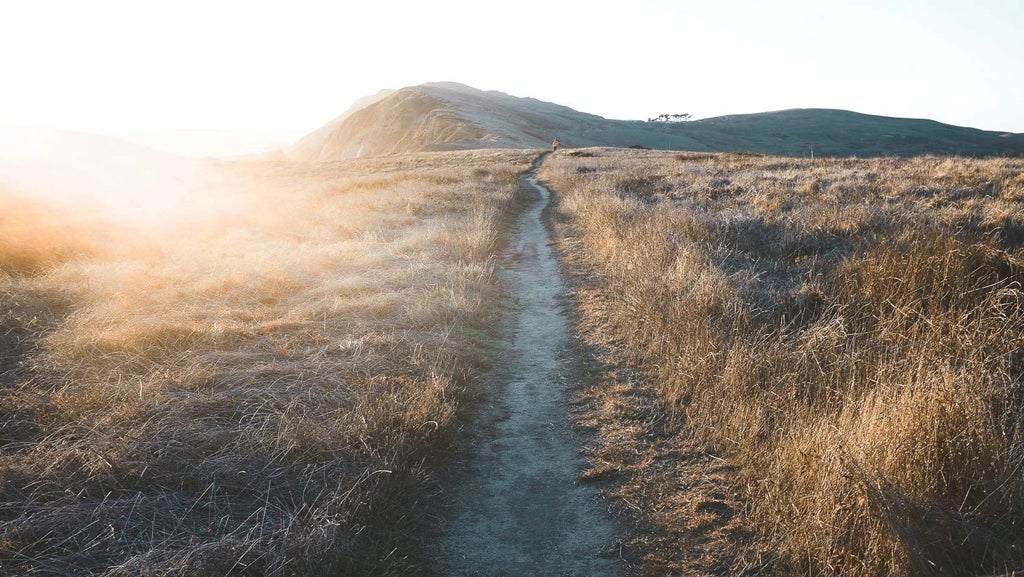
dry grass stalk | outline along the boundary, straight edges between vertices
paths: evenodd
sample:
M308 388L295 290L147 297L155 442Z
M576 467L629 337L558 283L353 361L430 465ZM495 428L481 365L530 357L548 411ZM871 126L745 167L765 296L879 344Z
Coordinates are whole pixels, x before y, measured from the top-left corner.
M947 158L802 160L734 155L696 155L592 149L585 155L552 156L541 175L560 196L563 244L571 262L588 275L581 300L584 334L595 344L617 346L619 366L635 365L654 387L651 414L668 420L667 434L738 466L731 484L741 490L751 524L776 553L775 569L784 573L861 575L974 574L1022 569L1024 511L1022 376L1024 357L1024 160ZM640 491L642 470L627 473L620 493L647 500L642 509L662 508L674 495L666 483ZM663 513L661 530L671 531L675 522ZM623 452L621 438L604 446ZM596 407L596 420L613 409Z
M112 230L102 218L65 223L61 216L8 193L4 202L22 206L21 229L0 229L0 503L0 572L34 574L177 575L218 574L277 575L396 575L416 566L416 515L435 490L430 471L452 436L454 420L487 356L488 330L497 291L493 267L503 216L517 190L516 175L530 164L531 152L471 152L415 155L317 165L225 165L217 168L215 194L230 198L232 209L207 221L149 231L137 229Z

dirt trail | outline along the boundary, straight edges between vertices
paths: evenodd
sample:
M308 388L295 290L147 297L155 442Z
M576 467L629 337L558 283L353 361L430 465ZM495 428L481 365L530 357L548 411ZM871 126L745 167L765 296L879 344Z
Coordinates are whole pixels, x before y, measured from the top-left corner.
M439 551L441 574L454 577L609 577L621 574L623 564L614 543L614 528L606 510L598 503L596 491L576 482L583 463L567 417L568 385L573 377L570 325L565 309L565 285L541 215L549 200L549 192L536 182L536 173L545 156L541 156L520 183L534 194L520 216L499 274L513 301L506 312L502 364L491 376L500 385L478 419L467 467L453 493L453 503Z

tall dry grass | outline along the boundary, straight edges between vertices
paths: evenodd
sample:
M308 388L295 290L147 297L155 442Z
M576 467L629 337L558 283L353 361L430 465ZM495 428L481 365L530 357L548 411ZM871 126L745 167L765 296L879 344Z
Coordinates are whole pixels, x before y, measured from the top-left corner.
M751 524L776 553L775 571L794 574L887 575L989 574L1024 569L1024 380L1024 161L941 158L846 160L802 160L734 155L696 155L632 151L590 150L550 157L540 175L559 194L565 248L587 275L593 297L582 304L583 321L592 342L612 343L653 382L659 414L672 432L739 467L731 483L741 490ZM644 507L662 510L674 495L648 490Z
M80 218L68 229L60 216L11 195L6 201L29 207L0 230L0 570L4 574L189 575L395 575L417 568L416 532L424 506L438 490L432 476L452 435L455 419L488 355L488 329L498 288L493 273L500 226L517 190L516 175L530 164L529 151L414 155L318 165L258 164L213 166L208 193L229 200L223 213L112 231L109 221Z

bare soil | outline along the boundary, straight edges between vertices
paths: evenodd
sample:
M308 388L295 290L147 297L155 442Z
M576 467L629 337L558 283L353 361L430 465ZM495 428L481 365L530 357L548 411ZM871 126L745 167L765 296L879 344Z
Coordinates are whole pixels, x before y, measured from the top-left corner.
M579 483L579 475L586 465L570 422L570 385L577 380L578 363L574 359L565 284L542 215L551 195L534 180L543 155L521 182L529 199L517 222L499 274L511 300L504 316L501 361L492 373L493 398L486 399L472 428L468 459L460 472L438 551L440 574L453 577L513 576L608 577L622 574L625 565L619 555L615 526L594 488Z

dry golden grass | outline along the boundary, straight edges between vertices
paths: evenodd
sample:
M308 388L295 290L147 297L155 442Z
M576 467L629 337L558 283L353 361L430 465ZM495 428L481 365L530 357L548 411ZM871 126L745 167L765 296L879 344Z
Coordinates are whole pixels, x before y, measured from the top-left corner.
M637 552L651 562L648 575L681 569L717 573L771 567L776 573L818 575L984 574L1024 569L1024 391L1024 160L937 158L850 160L802 160L736 155L698 155L594 149L554 155L540 175L560 197L561 244L582 281L579 291L584 338L606 351L614 370L635 366L640 383L626 386L610 378L592 394L586 420L602 429L604 439L592 457L596 467L622 472L617 492L650 535L676 534L683 542L674 558L657 538L636 541ZM710 458L735 467L728 484L745 504L741 513L760 539L743 538L730 515L701 528L684 501L693 484L679 483ZM686 560L684 527L704 539L717 530L744 552L711 551L705 561ZM646 393L653 399L629 412L621 408ZM774 552L752 563L749 553ZM631 419L640 422L633 432L624 423Z
M113 232L103 218L78 217L72 226L61 216L7 193L4 204L23 207L17 219L5 215L0 244L0 572L7 574L204 575L392 575L416 567L416 517L436 489L430 475L452 435L454 420L487 356L489 322L498 290L493 273L500 224L517 190L516 175L527 167L534 153L524 151L424 154L318 165L220 165L209 193L228 200L229 209L186 223L155 223L151 230L129 227Z

